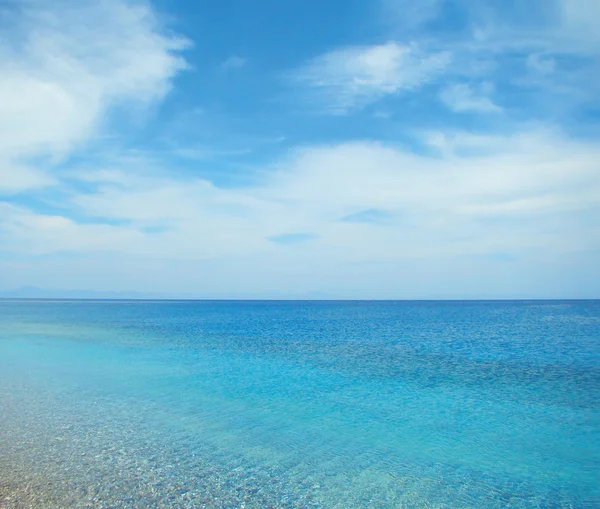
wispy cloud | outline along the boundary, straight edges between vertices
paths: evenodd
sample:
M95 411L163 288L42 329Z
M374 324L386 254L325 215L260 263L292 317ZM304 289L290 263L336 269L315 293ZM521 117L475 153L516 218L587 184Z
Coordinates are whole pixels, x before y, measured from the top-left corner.
M454 84L442 90L440 96L443 102L452 110L456 112L476 111L477 112L500 112L501 108L494 104L487 94L491 91L489 85L483 85L479 90L475 90L467 84Z
M450 62L450 55L442 51L431 54L426 53L414 45L402 45L395 42L380 45L348 47L332 51L317 57L292 73L293 80L300 85L310 87L317 95L317 100L323 109L332 113L346 113L370 103L384 96L418 88L436 77Z
M43 188L57 183L58 181L49 173L41 169L21 163L17 162L18 160L13 153L12 157L7 154L3 157L0 156L0 194L9 195L26 190Z
M439 13L442 6L446 0L423 0L416 2L412 0L381 0L382 12L385 24L391 26L405 33L413 34L415 30L422 28L423 24L427 23L436 17Z
M99 3L19 3L13 14L11 35L0 34L0 194L0 247L3 253L2 272L21 284L60 286L64 274L83 287L106 287L109 274L115 289L147 288L151 279L160 290L229 289L249 291L285 285L304 292L315 288L350 296L360 283L377 297L377 289L388 288L391 296L408 281L420 288L420 275L431 275L430 286L437 289L441 277L461 288L463 281L500 281L494 270L521 270L505 273L520 281L539 269L538 282L557 272L580 271L587 283L600 254L600 154L595 137L574 139L568 122L552 110L557 103L568 115L584 102L597 100L595 59L600 51L590 21L598 13L591 1L552 2L545 17L532 7L531 19L519 18L518 3L460 0L416 2L389 0L400 9L414 7L385 44L359 44L324 50L289 73L297 101L300 95L313 112L348 115L340 118L309 118L297 125L289 103L249 108L253 129L241 128L229 110L212 117L198 90L181 91L182 109L157 120L161 150L147 137L140 145L111 153L98 149L97 139L107 133L119 137L130 113L152 110L164 99L186 65L181 53L187 42L165 31L149 4L109 0ZM246 64L241 57L233 56L222 64L231 70ZM235 159L245 178L235 179L226 162ZM216 104L231 98L214 89L207 96ZM247 96L236 89L230 108L235 109ZM359 113L369 105L385 119ZM456 19L443 19L446 10L460 13ZM477 277L471 274L475 263L482 265ZM377 141L382 123L388 129Z
M201 179L169 176L168 171L152 176L130 170L92 173L83 171L80 178L95 185L95 190L72 194L68 201L85 216L123 221L106 229L115 233L114 241L104 240L104 249L181 257L269 251L264 239L278 242L305 240L316 234L323 241L353 247L356 254L366 250L376 257L386 253L396 256L415 252L432 255L442 250L480 249L487 243L503 242L498 231L477 230L478 241L468 248L446 244L447 224L453 223L452 234L471 232L475 221L486 217L519 218L523 223L518 234L508 222L505 234L510 234L514 248L532 244L545 245L541 218L550 226L558 214L569 212L593 213L600 202L600 151L592 144L570 141L554 133L535 131L506 136L478 136L459 132L451 136L431 136L423 141L435 150L434 155L419 155L381 144L353 143L308 148L280 163L280 171L273 172L261 183L251 187L223 189ZM71 228L81 228L78 242L84 244L96 235L83 233L89 226L54 216L39 215L25 209L10 207L3 212L12 218L7 224L22 226L11 229L12 249L20 249L22 236L27 235L28 243L39 243L38 249L53 251L65 249L62 238L70 244ZM367 239L338 237L356 222L373 222L384 218L398 228L394 215L420 229L409 231L413 237L410 247L372 231ZM52 229L52 244L40 241L47 229ZM149 228L155 228L151 236L142 235ZM362 211L348 216L349 209ZM561 230L561 235L569 236L569 230ZM549 231L559 232L554 224ZM538 218L535 224L527 220Z
M4 40L0 52L0 173L0 189L16 191L52 183L52 178L47 173L48 166L66 156L74 147L88 142L107 125L109 112L118 106L139 107L161 99L168 92L173 76L186 65L178 53L188 45L185 40L164 34L152 11L146 5L115 0L101 2L53 3L51 7L43 2L23 3L11 12L11 37ZM48 158L48 164L28 167L25 161L34 158Z
M600 225L592 219L600 214L600 152L595 144L569 140L560 134L541 130L502 136L479 136L463 132L424 138L425 145L431 148L432 155L420 155L385 144L359 142L309 147L281 160L260 183L249 187L224 189L198 178L171 175L168 168L152 176L128 163L121 171L81 172L81 178L94 188L71 193L66 202L83 218L108 218L102 224L77 221L63 215L37 212L27 207L5 205L0 212L0 236L3 253L48 254L66 252L88 256L100 267L112 252L122 261L110 270L124 270L123 279L131 282L141 267L163 267L155 277L171 278L172 272L160 259L187 266L195 276L162 281L163 288L191 288L192 282L218 278L226 288L252 288L267 276L272 286L283 278L295 288L307 289L318 280L326 281L319 288L333 288L344 280L354 263L378 263L369 273L371 280L388 281L388 263L405 263L408 271L413 259L425 263L502 252L521 260L548 259L549 267L599 249ZM294 267L309 266L311 278L295 281ZM11 265L11 274L33 274L30 264ZM94 273L81 273L81 281L94 282ZM387 228L369 224L381 220L383 210ZM279 249L276 244L286 244L295 249Z
M509 96L505 103L527 108L511 98L519 89L527 93L534 87L539 91L531 108L537 107L537 116L543 115L545 108L552 116L557 96L575 107L595 94L591 83L600 77L595 61L600 52L596 27L600 22L600 10L597 3L583 0L553 0L548 3L533 3L525 8L519 4L464 0L432 0L417 4L403 0L383 0L385 13L397 13L389 16L390 42L383 44L339 47L322 54L302 65L292 73L294 83L316 111L338 114L351 113L379 100L410 93L414 100L431 101L430 96L417 94L426 85L433 85L444 103L454 112L500 113L503 96ZM552 82L531 79L531 72L546 75L555 71ZM492 100L490 92L493 88L497 98Z
M237 55L232 55L225 60L221 65L221 68L225 70L232 69L238 69L246 65L247 61L248 60Z

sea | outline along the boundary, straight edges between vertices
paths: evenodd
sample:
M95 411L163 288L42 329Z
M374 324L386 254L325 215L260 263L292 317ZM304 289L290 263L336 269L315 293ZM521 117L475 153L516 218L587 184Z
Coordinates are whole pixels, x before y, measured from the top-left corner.
M600 507L600 301L116 301L0 300L0 508L216 508L596 509Z

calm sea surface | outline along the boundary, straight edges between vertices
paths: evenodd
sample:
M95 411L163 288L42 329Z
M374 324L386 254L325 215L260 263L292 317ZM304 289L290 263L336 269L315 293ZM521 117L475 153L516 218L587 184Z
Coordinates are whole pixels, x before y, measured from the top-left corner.
M446 509L545 508L600 508L600 301L504 302L278 302L0 301L0 507L155 508L159 507L272 508L442 508Z

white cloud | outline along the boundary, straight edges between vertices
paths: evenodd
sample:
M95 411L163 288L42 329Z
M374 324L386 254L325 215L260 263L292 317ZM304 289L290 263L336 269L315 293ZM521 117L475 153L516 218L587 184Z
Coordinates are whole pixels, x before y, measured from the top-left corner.
M481 90L475 90L467 84L454 84L444 89L440 95L441 100L452 110L456 112L474 111L481 112L500 112L501 108L496 105L492 101L487 95L490 91L490 87L485 85L481 87Z
M347 113L390 95L418 91L424 84L476 80L493 82L500 74L504 82L512 80L514 84L533 83L515 64L521 52L530 56L523 56L525 67L538 73L547 74L559 69L563 61L558 56L585 57L574 65L572 61L567 73L555 73L555 81L567 83L572 87L573 75L582 72L598 77L592 63L584 59L599 53L600 2L584 0L554 0L548 5L534 5L524 8L518 5L503 5L488 1L459 0L452 5L466 21L454 30L446 28L439 31L426 23L447 16L440 0L430 0L418 3L401 0L382 0L386 12L396 13L391 19L397 30L390 30L394 40L380 45L341 47L323 54L306 63L293 73L293 79L311 93L310 99L319 109L331 113ZM464 83L445 87L441 98L456 111L501 111L484 90L474 90ZM546 90L551 98L554 90L549 83L539 82L535 85ZM579 81L582 89L588 87L589 77Z
M505 253L528 261L520 273L526 275L544 259L556 264L546 273L600 249L600 150L592 142L574 141L549 129L516 129L512 134L483 136L458 130L426 133L420 140L429 156L383 143L357 141L299 148L260 170L260 178L242 188L223 188L198 177L178 175L149 156L136 160L116 157L106 169L74 168L57 173L45 171L76 147L83 146L103 134L114 107L145 106L164 98L176 73L186 65L178 55L186 43L163 32L149 6L109 0L96 4L59 3L44 11L37 3L28 4L15 24L21 43L12 38L0 49L0 173L0 186L6 194L51 185L60 185L63 213L44 214L9 203L0 204L0 244L17 274L50 278L79 267L69 286L106 286L105 275L113 274L113 284L145 285L156 279L161 289L180 288L278 288L289 283L305 290L337 285L350 296L357 281L366 289L388 288L390 297L405 280L419 286L419 272L433 275L429 287L438 288L436 278L470 273L472 263L452 265L454 260ZM320 107L331 113L347 113L387 96L404 93L445 78L454 83L485 81L493 65L487 65L509 47L518 48L525 65L539 73L560 69L560 58L553 53L571 28L583 23L574 13L562 17L560 39L540 29L529 41L504 33L446 45L443 40L346 47L323 54L292 74L317 97ZM441 98L453 111L500 111L491 99L492 85L444 84ZM379 225L341 219L372 210L381 211L387 220ZM268 238L291 239L303 235L312 239L285 250ZM428 2L426 10L413 12L415 25L435 15L437 2ZM32 263L25 257L67 252L75 255L60 265L59 257L39 257ZM210 157L197 148L187 154L210 166ZM563 50L571 53L585 44L568 43ZM484 265L481 276L496 277ZM462 284L460 278L452 281L455 289Z
M433 79L450 64L450 55L442 51L431 54L427 54L414 45L401 45L395 42L380 45L348 47L332 51L316 58L293 73L293 78L300 83L316 90L325 109L334 113L345 113L355 108L361 107L386 95L416 89Z
M14 249L22 249L25 234L27 247L39 253L72 249L75 236L80 249L95 248L100 237L104 248L125 254L178 259L206 259L222 256L274 256L268 237L303 232L319 238L302 248L307 256L325 260L396 259L479 253L495 249L521 250L535 247L561 251L566 238L572 246L594 243L593 236L581 234L580 228L560 226L563 215L593 213L600 205L600 151L591 144L571 142L552 132L534 131L506 137L480 136L463 133L431 135L426 140L442 157L418 155L376 143L353 143L307 148L288 157L260 186L225 190L200 179L177 180L167 175L149 177L121 171L85 172L80 178L97 184L96 192L72 195L69 203L86 217L116 219L128 226L77 225L66 219L60 225L57 218L33 220L31 212L15 211L9 223L28 226L9 230ZM371 228L367 225L338 221L345 216L369 209L384 210L389 217L386 228ZM503 221L492 230L480 222L491 218ZM473 239L467 244L451 240L466 236ZM54 229L50 243L46 233L51 225ZM516 230L511 218L523 221ZM153 233L143 233L149 228L160 228Z
M379 144L367 143L353 143L307 150L299 155L288 169L277 176L272 193L282 199L287 198L294 203L305 203L311 206L336 209L353 207L359 210L379 207L387 210L409 213L412 217L436 212L447 218L470 204L508 203L518 198L534 200L551 192L560 196L567 196L583 210L599 203L595 201L600 189L600 151L592 145L569 141L551 132L535 131L506 136L483 136L461 133L446 138L441 158L421 156ZM549 211L556 212L561 209L548 207Z
M25 208L5 204L0 210L0 241L3 252L24 255L69 252L74 260L85 256L87 269L71 287L108 288L105 277L112 277L112 289L146 288L147 268L152 267L153 290L204 291L232 296L253 290L298 292L313 289L342 291L341 295L357 296L357 285L372 296L430 296L450 281L473 264L473 256L483 258L480 288L494 295L499 267L489 270L504 254L522 262L523 278L544 260L551 273L600 247L600 186L600 150L593 143L575 142L553 131L533 130L506 136L481 136L463 132L429 134L422 139L433 154L421 155L380 143L357 142L308 147L294 152L269 169L260 185L241 188L220 188L203 179L174 177L167 169L150 177L145 169L129 164L120 169L72 173L69 179L80 179L96 189L72 193L63 205L87 220L80 222L56 215L38 214ZM429 281L426 293L396 293L391 285L420 279L414 271L429 271L436 266L453 268L437 275L443 280ZM345 217L375 208L386 215L385 225L341 220ZM306 235L313 239L286 250L268 239ZM39 261L8 264L21 274L37 274ZM115 260L104 278L94 275L109 269L106 260L112 256Z
M446 23L449 11L443 8L444 0L427 0L423 2L409 2L405 0L381 0L389 23L387 29L391 41L385 44L341 47L322 54L300 66L292 73L295 83L300 86L314 108L323 113L346 114L391 95L410 92L416 103L425 104L431 97L418 94L423 85L432 83L443 86L442 99L455 111L501 112L485 89L478 90L460 82L484 81L497 86L497 101L506 105L506 110L527 110L528 106L519 101L510 101L518 86L526 93L534 89L539 90L531 109L537 108L538 117L545 110L550 117L577 107L596 96L594 85L599 78L596 62L600 49L600 2L596 0L556 0L528 5L490 1L460 0L450 2L454 16L462 21L454 25ZM539 77L553 72L552 83Z
M151 9L144 4L117 0L108 0L100 2L33 2L20 4L9 17L13 27L5 33L0 49L0 132L1 172L8 175L2 187L12 189L40 186L52 182L40 165L35 169L24 166L27 159L43 156L56 160L64 156L77 145L88 142L100 132L112 107L123 105L144 105L162 98L169 91L171 78L186 65L177 53L187 45L183 40L163 34Z
M107 250L112 251L118 250L139 240L142 236L139 232L131 228L114 226L100 223L87 223L79 224L68 218L58 215L37 214L25 208L0 202L0 236L3 240L3 248L29 255L66 252L95 252Z
M5 194L19 193L24 190L42 188L59 182L50 174L34 167L16 163L7 157L0 156L0 193Z
M221 65L221 68L226 70L229 69L238 69L246 65L247 61L246 59L236 55L232 55L225 60Z

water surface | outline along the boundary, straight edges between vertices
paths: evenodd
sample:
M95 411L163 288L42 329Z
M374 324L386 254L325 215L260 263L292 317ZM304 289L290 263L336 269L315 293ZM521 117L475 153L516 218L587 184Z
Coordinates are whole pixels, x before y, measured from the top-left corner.
M0 507L266 507L495 509L500 508L600 508L600 301L504 302L214 302L104 301L0 301Z

